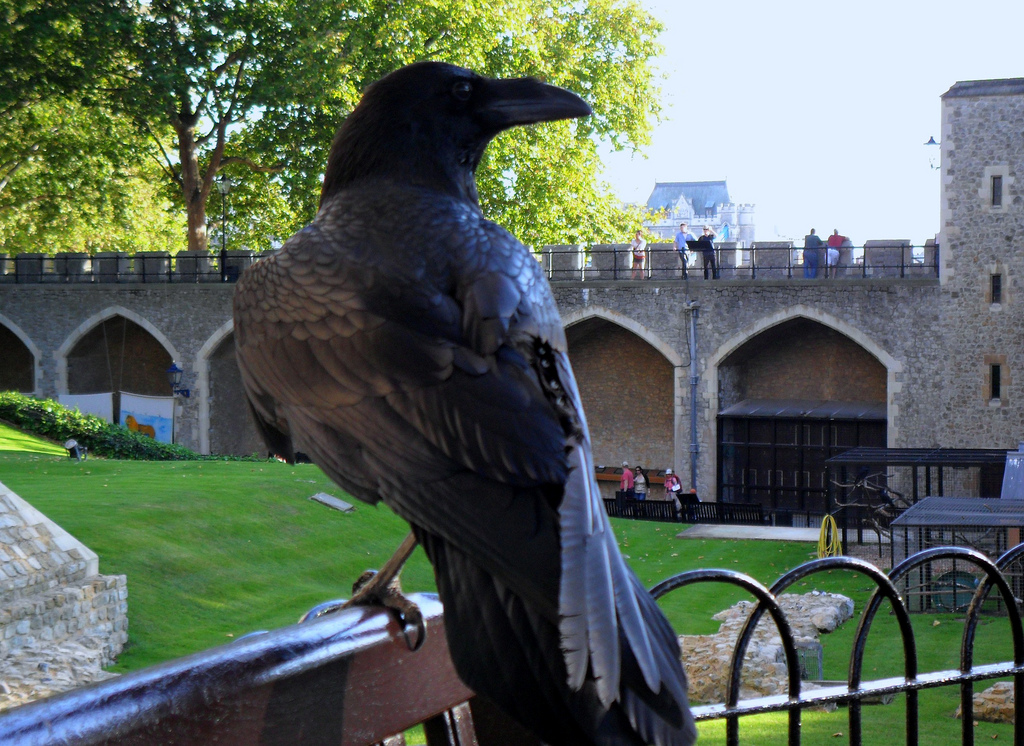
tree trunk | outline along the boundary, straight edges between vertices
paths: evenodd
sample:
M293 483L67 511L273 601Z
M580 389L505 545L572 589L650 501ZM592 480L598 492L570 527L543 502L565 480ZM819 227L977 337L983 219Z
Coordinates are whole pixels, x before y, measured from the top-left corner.
M194 123L180 119L174 123L178 141L179 158L181 166L181 187L187 214L187 247L189 251L208 251L208 237L206 225L205 208L210 186L201 176L198 159L198 150L194 136Z

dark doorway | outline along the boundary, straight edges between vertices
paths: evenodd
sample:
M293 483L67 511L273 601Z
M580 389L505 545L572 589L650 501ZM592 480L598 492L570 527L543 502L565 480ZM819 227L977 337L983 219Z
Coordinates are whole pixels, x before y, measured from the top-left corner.
M672 363L654 347L632 332L616 324L600 318L591 318L569 326L566 330L569 355L577 381L592 440L595 464L617 466L625 460L649 469L680 468L673 461L674 435L674 369Z
M120 315L105 320L84 335L67 355L69 393L98 393L113 392L113 414L115 423L120 420L120 391L150 396L172 396L172 390L166 373L172 362L171 356L159 341L143 327Z
M857 445L884 447L887 442L887 371L877 358L845 334L808 318L789 319L756 335L726 358L719 365L718 500L760 503L784 523L801 513L819 515L828 511L828 494L832 477L825 460Z
M22 393L31 393L35 390L34 379L34 370L35 362L34 357L30 350L18 336L5 326L0 323L0 391L14 391Z

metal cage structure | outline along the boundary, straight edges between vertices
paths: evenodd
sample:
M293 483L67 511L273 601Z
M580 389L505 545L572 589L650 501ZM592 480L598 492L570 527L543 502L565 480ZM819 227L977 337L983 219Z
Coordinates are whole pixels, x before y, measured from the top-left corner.
M895 519L891 525L891 557L893 566L924 550L947 546L968 547L993 560L1020 543L1024 522L1024 500L942 497L927 497L916 503ZM901 593L910 610L917 612L960 612L966 609L982 577L978 569L953 557L922 565L905 577L900 586ZM1002 569L1017 600L1024 596L1024 578L1021 561ZM1000 613L1005 609L1000 598L991 598L985 604L985 612Z

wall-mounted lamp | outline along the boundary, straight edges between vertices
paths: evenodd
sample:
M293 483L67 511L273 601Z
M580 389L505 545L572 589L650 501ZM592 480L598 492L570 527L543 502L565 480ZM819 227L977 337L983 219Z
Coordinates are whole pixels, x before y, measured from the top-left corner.
M179 388L182 379L183 371L176 363L172 362L171 367L167 369L166 373L174 395L179 395L185 398L190 398L190 390Z
M934 152L930 151L929 160L930 167L934 170L940 169L941 165L939 162L939 156L935 155ZM932 146L939 147L940 143L935 140L933 136L930 136L929 140L923 144L926 146Z

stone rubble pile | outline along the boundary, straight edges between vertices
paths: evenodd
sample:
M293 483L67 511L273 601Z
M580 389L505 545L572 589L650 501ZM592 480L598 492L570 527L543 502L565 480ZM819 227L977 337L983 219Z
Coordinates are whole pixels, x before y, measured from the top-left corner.
M107 576L99 574L96 554L0 483L0 711L113 676L101 669L112 664L127 641L127 583L125 575Z
M973 694L973 716L975 721L1013 723L1014 719L1015 707L1012 682L998 682L982 692ZM961 715L961 709L958 705L954 716L959 719Z
M724 703L732 655L740 632L755 603L742 601L713 617L723 623L716 635L680 636L679 640L690 687L690 700L695 703ZM778 601L792 629L797 647L817 662L821 662L821 645L818 639L820 634L831 632L853 616L853 600L841 595L815 591L807 594L782 594ZM788 677L782 640L773 621L766 612L757 626L746 652L741 679L741 698L752 698L787 693Z

